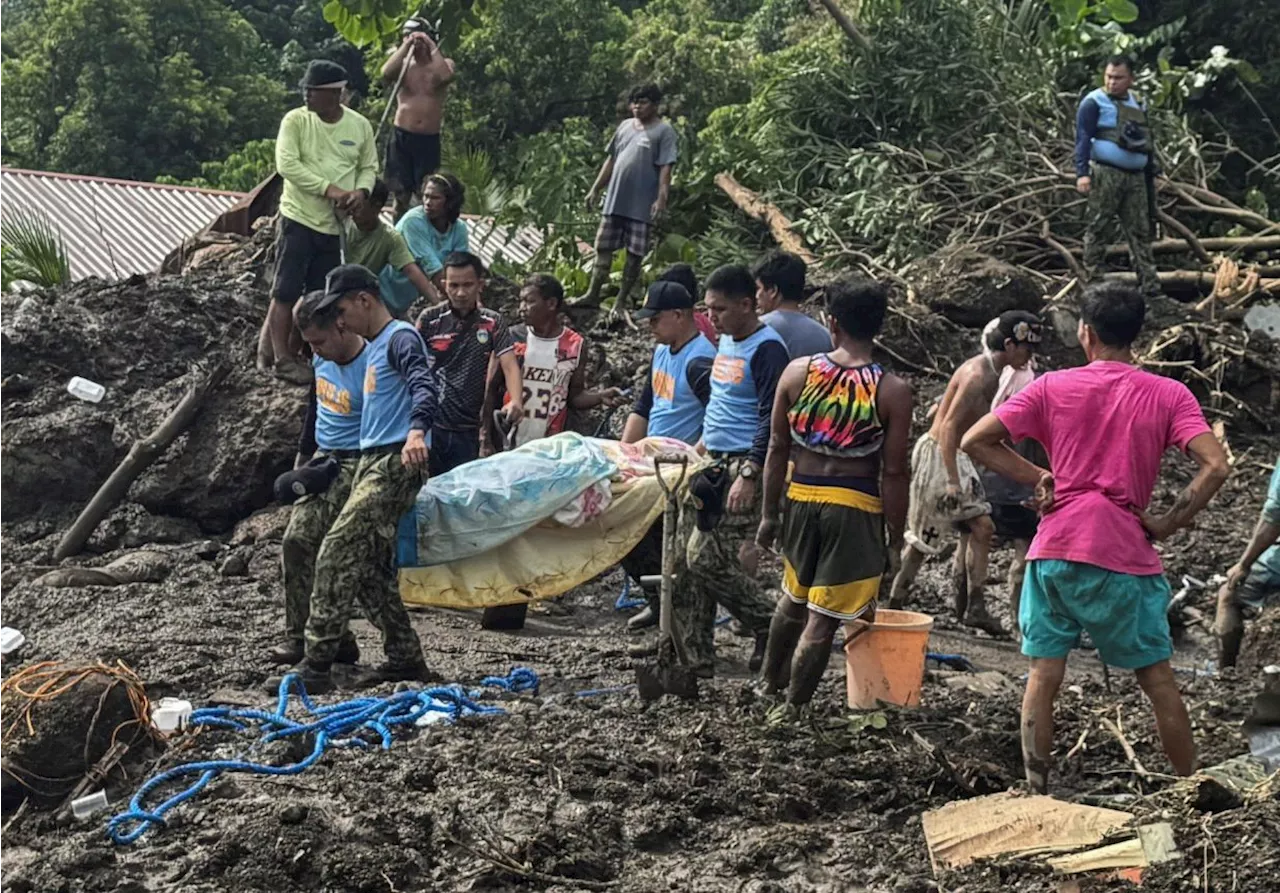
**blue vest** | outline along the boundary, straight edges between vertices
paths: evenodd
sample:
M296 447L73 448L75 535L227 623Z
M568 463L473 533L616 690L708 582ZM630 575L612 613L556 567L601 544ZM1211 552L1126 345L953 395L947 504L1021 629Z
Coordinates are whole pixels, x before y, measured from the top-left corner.
M1095 160L1108 165L1128 171L1140 171L1145 169L1149 160L1148 154L1128 151L1112 140L1095 136L1091 141L1091 157ZM1101 87L1091 92L1086 98L1094 101L1099 109L1097 131L1113 130L1119 126L1119 115L1115 100ZM1132 108L1146 110L1131 93L1122 103Z
M786 345L773 327L762 324L758 330L743 341L736 341L728 334L721 335L712 373L710 401L705 412L703 442L708 450L720 452L746 452L752 447L759 419L758 392L751 370L751 359L762 344L771 340Z
M361 446L362 407L364 403L363 384L369 350L367 344L356 357L346 364L340 364L317 356L312 359L315 373L316 405L315 440L320 450L358 450Z
M675 438L689 444L695 444L702 434L704 407L689 384L687 372L690 362L699 358L713 358L717 349L699 332L674 355L669 345L658 345L654 352L651 371L651 386L653 398L648 421L647 435Z
M360 430L360 449L366 449L405 442L411 423L412 402L408 382L389 365L389 344L393 335L400 331L412 331L417 337L417 330L410 323L400 320L393 320L366 346L368 357L363 389L364 401Z

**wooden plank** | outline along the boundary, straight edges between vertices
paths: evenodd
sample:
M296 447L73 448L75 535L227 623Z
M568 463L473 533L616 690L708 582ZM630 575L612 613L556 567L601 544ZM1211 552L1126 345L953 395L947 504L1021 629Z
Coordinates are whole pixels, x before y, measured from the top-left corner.
M1063 802L1047 796L1021 796L1006 792L953 803L923 814L923 827L934 871L963 867L980 858L1003 855L1030 855L1069 851L1096 845L1111 833L1129 824L1133 817L1126 812Z

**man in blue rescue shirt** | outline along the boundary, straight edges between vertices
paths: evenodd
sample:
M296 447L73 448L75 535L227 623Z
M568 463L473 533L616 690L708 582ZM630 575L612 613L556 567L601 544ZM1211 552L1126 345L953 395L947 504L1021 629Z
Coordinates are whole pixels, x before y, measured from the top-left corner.
M268 652L272 663L295 664L305 657L304 634L310 608L318 549L348 497L359 464L363 387L368 353L365 340L339 322L336 307L326 301L324 290L310 291L293 307L294 322L313 355L314 377L300 441L298 465L310 459L309 467L335 463L332 478L324 489L306 494L292 502L291 516L282 541L282 575L285 598L285 640ZM360 657L357 643L350 631L344 631L334 659L342 663L356 663Z
M380 298L378 276L358 265L350 264L333 269L326 286L326 303L335 305L345 327L367 339L360 433L360 458L349 496L320 546L305 636L305 658L299 669L309 692L333 688L329 672L357 598L367 619L381 632L386 663L361 681L371 683L386 681L430 681L421 646L395 584L395 543L398 520L414 505L428 461L427 434L431 429L438 403L437 385L420 335L410 323L395 319Z
M705 282L705 303L720 338L712 370L710 398L704 418L701 445L714 464L692 476L681 515L681 542L687 543L688 569L675 586L673 608L700 677L714 676L714 624L716 603L724 606L756 640L748 669L758 671L763 657L774 606L757 579L743 571L739 557L740 546L753 539L762 498L760 474L767 451L774 396L778 381L790 358L780 334L757 318L756 281L746 267L731 265L717 268Z

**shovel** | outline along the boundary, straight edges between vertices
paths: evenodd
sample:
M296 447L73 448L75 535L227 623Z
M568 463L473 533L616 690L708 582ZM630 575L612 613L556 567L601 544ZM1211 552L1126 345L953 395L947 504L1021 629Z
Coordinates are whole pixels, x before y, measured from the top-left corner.
M636 680L641 699L646 702L656 701L666 693L687 699L696 699L698 694L697 677L672 605L676 561L680 544L678 540L678 493L687 473L688 457L677 453L661 453L654 460L657 480L666 497L663 525L662 570L660 590L659 645L657 663L637 665ZM679 466L679 475L670 483L663 474L663 465Z

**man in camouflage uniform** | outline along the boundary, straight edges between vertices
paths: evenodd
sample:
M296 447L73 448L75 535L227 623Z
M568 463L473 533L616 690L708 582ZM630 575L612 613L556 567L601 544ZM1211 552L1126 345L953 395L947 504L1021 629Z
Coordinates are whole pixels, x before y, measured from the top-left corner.
M268 653L273 663L293 664L304 659L304 629L309 616L316 555L324 538L348 498L358 465L361 411L366 363L365 341L339 321L334 307L316 310L326 300L324 291L313 291L294 306L294 321L313 355L314 375L300 442L297 465L301 470L282 477L276 492L281 493L281 480L290 486L300 478L328 481L325 489L309 489L299 498L286 487L282 496L293 506L282 544L282 573L285 595L285 639ZM346 631L334 659L345 664L358 662L359 653L355 638Z
M333 688L330 672L357 598L366 617L381 633L387 663L358 680L360 684L394 681L428 681L432 678L426 666L419 641L395 585L395 549L399 520L411 509L421 486L428 458L426 434L430 431L437 404L437 391L422 339L410 323L394 319L379 296L378 277L359 265L343 265L330 274L325 298L336 307L345 327L367 339L360 435L360 456L348 496L324 538L316 558L314 584L305 631L305 658L296 669L310 693Z
M1103 267L1106 246L1119 226L1127 241L1142 293L1148 297L1160 294L1159 280L1151 244L1153 229L1150 211L1156 166L1145 106L1129 91L1134 79L1132 59L1116 55L1109 60L1104 74L1105 86L1089 93L1081 102L1077 114L1076 152L1077 190L1088 197L1084 246L1084 265L1089 278L1097 278Z
M720 340L711 375L710 398L704 415L702 444L713 463L693 475L681 506L680 538L686 545L686 566L680 569L673 593L672 609L696 670L703 678L714 675L714 624L716 603L724 606L756 640L748 666L753 673L761 666L775 604L757 578L743 569L739 556L740 547L753 541L761 509L760 474L767 450L774 397L779 377L789 360L785 345L775 330L760 322L756 310L756 284L750 272L742 266L724 266L713 272L705 284L705 301Z

